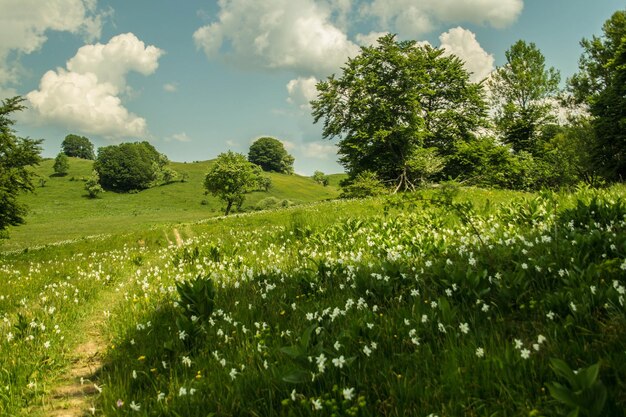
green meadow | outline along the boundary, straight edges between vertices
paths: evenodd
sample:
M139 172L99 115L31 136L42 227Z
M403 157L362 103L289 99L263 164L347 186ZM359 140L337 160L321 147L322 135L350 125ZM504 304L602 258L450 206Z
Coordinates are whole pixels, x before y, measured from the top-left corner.
M249 195L242 213L220 217L221 203L202 193L201 181L210 163L172 164L175 170L188 173L188 180L132 194L106 193L94 201L84 197L82 178L90 173L89 162L73 160L67 177L50 177L50 160L37 170L46 183L24 199L32 209L25 225L10 229L11 238L3 243L0 269L0 415L69 415L157 416L624 416L626 407L626 368L624 335L626 331L626 189L623 185L601 190L582 189L569 193L528 193L443 186L414 193L360 200L337 200L336 179L326 188L305 177L273 175L271 191ZM74 383L91 390L80 399L81 413L75 414L75 397L58 398L58 391L76 367L76 351L92 338L98 342L100 365L93 374ZM257 212L253 207L269 196L295 204Z

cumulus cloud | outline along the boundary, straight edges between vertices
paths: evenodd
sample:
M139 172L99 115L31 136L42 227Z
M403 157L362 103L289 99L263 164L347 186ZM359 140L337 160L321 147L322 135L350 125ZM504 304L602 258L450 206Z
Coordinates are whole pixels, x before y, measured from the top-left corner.
M312 0L268 0L261 2L246 0L222 0L217 20L196 30L193 36L197 46L202 49L209 58L213 58L219 53L244 66L271 69L288 69L303 75L326 75L338 70L348 57L357 54L359 49L333 21L334 13L338 10L347 10L351 5L350 1L332 2L338 5L336 9Z
M489 25L496 28L503 28L513 23L520 14L523 8L523 0L389 0L374 0L363 7L364 15L378 19L385 26L392 26L403 35L413 37L432 31L439 24L467 22L484 25Z
M40 49L47 39L46 32L51 31L64 31L81 35L90 41L99 38L101 32L102 20L107 13L98 13L96 9L96 0L0 0L0 52L0 84L17 81L18 63L14 61L8 62L9 54L13 51L19 54L29 54Z
M486 78L494 70L494 59L493 55L486 52L477 41L474 33L460 27L456 27L440 35L441 48L450 54L454 54L465 62L465 67L471 74L470 79L474 82L478 82Z
M164 91L168 92L173 93L178 91L178 84L176 83L167 83L163 85L163 87Z
M315 77L308 77L306 78L301 77L289 81L286 87L289 95L287 100L288 102L297 106L303 110L310 110L310 101L314 100L317 96L317 92L316 85L318 81Z
M337 154L337 146L334 144L313 142L311 143L307 143L302 145L301 153L305 156L311 158L322 159L327 160L325 159L336 158Z
M135 71L145 75L153 73L158 66L158 60L163 52L154 46L147 46L131 32L113 37L106 45L99 44L82 46L76 55L67 62L67 69L60 68L55 71L48 71L42 78L38 90L32 91L26 95L38 120L61 125L85 133L101 135L106 137L137 136L146 135L146 120L130 112L125 108L120 97L126 89L126 76L128 72Z
M180 132L182 133L177 133L172 135L170 139L178 142L191 142L192 139L184 132Z
M376 45L379 38L385 36L390 32L379 32L373 31L367 34L356 34L356 40L359 45L367 47Z

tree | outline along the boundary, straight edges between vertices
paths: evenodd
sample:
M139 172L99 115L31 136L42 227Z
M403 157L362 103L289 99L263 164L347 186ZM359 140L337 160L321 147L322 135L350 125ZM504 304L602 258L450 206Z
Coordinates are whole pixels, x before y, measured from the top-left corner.
M277 139L270 137L263 137L256 140L250 147L248 156L248 160L253 163L260 166L265 171L269 171L289 174L293 174L293 166L294 160L293 156L289 155L285 149L283 144Z
M495 119L496 128L504 142L510 144L516 152L525 151L536 154L538 150L538 141L543 126L554 121L552 100L557 96L560 79L560 73L553 68L546 69L544 57L534 43L527 44L524 40L519 40L506 51L506 63L494 72L489 82L489 87L496 112Z
M94 170L91 176L87 180L85 184L85 189L87 192L89 198L96 198L100 193L105 192L100 184L100 179L98 173Z
M69 170L69 159L66 154L63 153L59 153L56 157L54 162L53 169L56 175L59 176L66 176Z
M594 36L591 40L583 39L580 43L584 50L579 62L579 72L568 80L569 88L577 102L586 105L592 117L591 123L595 133L596 140L592 153L595 165L608 179L623 181L626 177L626 9L614 13L603 25L603 37Z
M17 201L18 195L23 192L33 191L34 187L32 180L35 175L27 168L36 165L40 162L41 140L34 140L17 137L13 128L14 120L10 117L11 113L22 110L26 107L21 104L24 98L17 96L2 101L0 108L0 238L7 238L6 228L10 226L16 226L23 223L26 212L26 207Z
M340 194L340 198L362 198L376 196L384 194L386 190L383 184L377 177L375 173L371 171L362 171L353 178L346 181L344 180L341 185L342 189L342 193Z
M340 77L333 75L317 84L317 98L311 102L315 124L324 118L323 137L327 139L340 138L338 145L340 160L350 177L354 178L361 172L372 170L381 181L394 184L397 190L414 188L414 182L419 180L411 176L409 160L414 156L416 150L425 147L435 147L440 154L444 155L451 151L455 142L472 140L475 131L486 123L486 106L481 84L472 84L461 60L454 56L444 56L444 50L419 45L414 41L396 41L394 34L379 38L377 46L362 47L359 55L348 60Z
M204 187L208 192L224 201L227 205L225 211L225 215L229 214L234 203L239 208L244 202L245 194L258 189L263 177L262 172L260 167L250 162L246 159L245 155L229 151L219 155L205 178Z
M72 134L68 134L65 138L62 143L61 148L63 153L68 156L91 160L95 159L94 147L88 138Z
M322 172L320 171L315 171L312 177L313 180L318 183L324 186L327 186L329 182L329 177Z
M94 164L94 168L100 177L100 184L106 189L122 192L134 191L149 188L160 178L162 168L167 164L167 158L161 154L149 143L143 142L125 143L103 147L98 149L98 156Z

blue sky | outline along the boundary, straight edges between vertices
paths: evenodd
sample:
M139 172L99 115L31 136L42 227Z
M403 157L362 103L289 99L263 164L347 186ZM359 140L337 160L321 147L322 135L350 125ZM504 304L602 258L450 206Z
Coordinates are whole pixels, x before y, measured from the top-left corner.
M296 160L296 172L309 175L316 169L329 173L341 171L332 141L321 139L321 126L313 124L307 102L315 96L314 82L338 71L347 58L357 53L360 45L368 45L382 32L398 33L399 38L422 40L462 57L477 81L503 63L505 50L519 39L536 43L546 57L547 64L560 70L564 81L576 71L581 38L601 34L602 23L625 5L621 0L371 0L187 0L181 1L127 0L0 0L0 98L19 94L27 98L28 111L21 113L16 127L19 135L44 139L44 156L53 157L59 152L62 139L69 133L86 135L98 146L145 139L174 161L208 160L229 149L247 154L249 146L258 136L273 136L283 141Z

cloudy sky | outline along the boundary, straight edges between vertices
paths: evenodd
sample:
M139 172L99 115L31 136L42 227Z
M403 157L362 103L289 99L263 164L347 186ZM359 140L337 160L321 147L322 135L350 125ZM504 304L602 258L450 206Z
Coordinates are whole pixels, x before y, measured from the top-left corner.
M228 149L245 153L256 138L267 135L279 138L295 158L296 172L309 175L317 169L330 173L340 171L333 142L321 138L321 127L312 123L308 101L315 97L315 82L337 72L348 57L358 54L360 45L369 45L383 33L397 33L399 38L426 41L461 57L478 82L504 61L504 51L518 39L536 43L546 57L547 63L561 71L563 80L576 72L581 38L601 33L601 25L614 11L625 8L622 0L211 0L0 0L0 98L23 95L29 110L19 115L18 135L44 139L44 156L53 157L59 152L61 141L69 132L86 136L98 147L130 140L148 140L173 161L207 160Z

